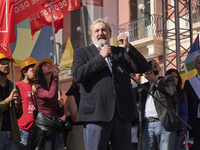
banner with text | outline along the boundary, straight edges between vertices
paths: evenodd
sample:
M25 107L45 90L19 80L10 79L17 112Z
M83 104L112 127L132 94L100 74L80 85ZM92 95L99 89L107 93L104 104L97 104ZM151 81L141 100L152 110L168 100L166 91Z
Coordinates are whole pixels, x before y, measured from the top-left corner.
M15 38L14 21L14 0L1 0L0 3L0 9L1 7L0 16L0 43L11 43L15 42Z
M68 12L79 8L80 6L80 0L53 0L51 1L52 7L53 17L54 21L59 20L65 17L66 15L67 17ZM45 5L44 3L44 8L41 12L48 22L52 21L51 20L50 4L46 3Z
M39 13L40 12L45 9L41 6L41 4L39 0L15 0L14 12L15 14L15 25L16 25L21 22L27 19L35 14Z

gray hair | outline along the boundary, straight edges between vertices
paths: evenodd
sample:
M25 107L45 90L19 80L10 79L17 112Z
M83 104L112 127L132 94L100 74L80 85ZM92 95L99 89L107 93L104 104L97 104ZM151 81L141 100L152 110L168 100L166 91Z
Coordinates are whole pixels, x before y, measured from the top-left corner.
M100 18L95 20L94 20L90 26L90 36L92 33L92 27L96 24L100 22L105 24L108 28L111 34L112 31L110 26L107 20L105 19Z
M197 61L200 59L200 54L199 54L195 57L194 62L196 66Z

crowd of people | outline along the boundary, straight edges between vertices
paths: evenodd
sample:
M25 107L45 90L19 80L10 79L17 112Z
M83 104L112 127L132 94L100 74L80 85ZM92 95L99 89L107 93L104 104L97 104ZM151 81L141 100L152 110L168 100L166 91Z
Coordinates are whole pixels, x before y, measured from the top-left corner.
M189 133L189 137L194 139L194 143L190 150L200 150L200 94L199 90L200 86L200 53L194 60L194 66L197 71L197 75L186 81L183 89L181 76L176 69L168 69L164 76L159 76L161 69L157 60L152 59L148 62L140 52L128 42L128 37L122 33L116 38L121 43L121 47L110 46L110 40L112 32L109 23L103 19L98 19L92 22L90 29L90 34L92 42L91 46L78 48L74 52L72 71L73 75L71 88L64 94L67 96L65 103L63 99L58 96L58 80L59 68L57 63L53 64L51 59L45 58L38 62L33 57L27 57L21 64L20 70L22 79L14 84L6 77L10 72L10 61L13 59L0 53L0 150L71 150L159 150L182 150L183 146L184 136ZM140 80L142 75L148 81L141 85ZM191 130L187 129L186 121L192 128ZM67 116L65 120L60 119L64 114ZM174 114L180 117L184 122L180 121ZM130 81L133 74L135 81ZM168 109L175 113L172 114Z

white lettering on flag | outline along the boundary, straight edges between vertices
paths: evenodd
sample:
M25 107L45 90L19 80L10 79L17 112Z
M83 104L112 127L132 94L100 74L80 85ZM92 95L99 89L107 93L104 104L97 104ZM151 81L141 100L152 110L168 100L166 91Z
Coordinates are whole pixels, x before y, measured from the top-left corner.
M181 71L185 71L186 74L188 74L188 71L186 66L184 62L183 65L181 69L179 70Z

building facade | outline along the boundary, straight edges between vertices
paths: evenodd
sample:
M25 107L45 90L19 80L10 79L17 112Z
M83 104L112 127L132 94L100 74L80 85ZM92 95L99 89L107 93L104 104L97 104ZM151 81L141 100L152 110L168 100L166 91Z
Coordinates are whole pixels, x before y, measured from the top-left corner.
M176 35L175 27L174 26L175 16L173 12L174 10L179 9L180 13L178 14L181 15L187 14L183 17L188 18L188 10L181 3L185 4L189 2L189 0L179 0L178 6L174 2L174 0L168 0L167 2L170 6L164 6L164 10L169 10L168 12L164 12L170 18L165 23L165 29L163 29L163 9L162 8L164 0L108 0L110 1L102 0L83 0L83 7L77 10L72 11L65 18L65 27L62 31L62 44L65 45L70 37L71 42L74 49L87 45L90 45L91 43L89 31L91 21L100 18L106 18L109 22L113 31L112 38L115 39L117 35L121 33L126 34L129 38L130 43L140 51L144 55L146 59L157 59L162 69L162 70L160 75L164 75L164 62L167 60L162 56L164 55L163 48L163 31L167 30L174 29L173 34ZM184 21L184 18L179 20L179 28L184 29L192 28L192 38L195 39L197 35L200 31L200 0L191 0L192 8L192 14L191 18L192 26L190 27L187 21ZM167 59L171 60L175 65L169 64L166 69L176 68L176 60L174 58L176 54L176 42L175 37L172 36L172 40L166 39L164 44L173 51L166 51L166 55ZM61 77L61 82L64 85L68 84L72 77L70 67L67 68L68 76L66 77ZM189 50L191 45L190 38L181 41L181 44ZM183 55L181 59L184 60L187 55L184 50L183 46L179 46L180 50L180 55ZM139 4L143 4L142 8L141 10L141 5L138 9ZM115 45L115 40L110 42ZM167 35L171 35L168 32ZM62 88L66 90L68 89Z

